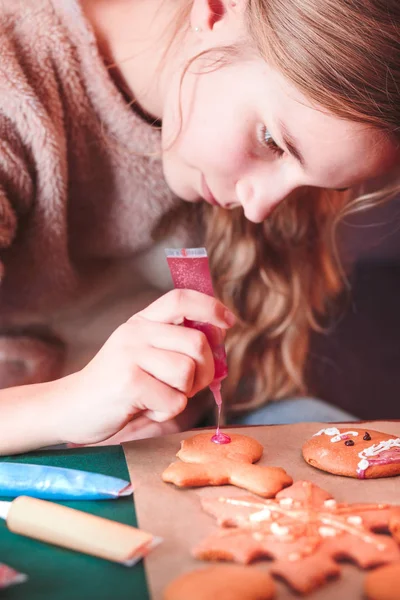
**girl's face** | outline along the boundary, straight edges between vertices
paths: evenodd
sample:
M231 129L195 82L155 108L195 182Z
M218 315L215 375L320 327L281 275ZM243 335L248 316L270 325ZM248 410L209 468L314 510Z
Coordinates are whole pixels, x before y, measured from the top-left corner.
M400 155L394 144L382 133L366 125L343 120L314 105L260 57L249 50L251 43L245 44L238 57L230 58L225 66L210 67L210 58L207 66L199 60L192 67L181 82L182 69L189 59L203 50L234 42L243 43L243 33L236 21L220 19L217 27L207 27L199 32L190 32L192 41L187 44L185 58L168 81L163 108L163 162L166 179L174 192L187 201L196 202L202 199L227 208L241 205L247 218L254 222L261 222L289 193L304 186L338 189L347 188L381 176L396 166Z

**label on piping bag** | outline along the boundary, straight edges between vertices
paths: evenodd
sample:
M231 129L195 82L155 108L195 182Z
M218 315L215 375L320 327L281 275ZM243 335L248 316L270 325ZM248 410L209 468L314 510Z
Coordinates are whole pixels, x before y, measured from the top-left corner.
M205 248L183 248L181 249L166 249L165 252L173 284L176 289L189 289L201 292L213 297L214 293L207 253Z
M14 498L21 495L26 495L37 498L52 500L97 500L114 499L132 494L133 490L132 486L128 481L96 473L43 465L7 462L2 462L0 466L0 496Z
M167 257L183 258L200 257L208 257L207 253L206 248L203 247L199 248L187 248L177 249L169 248L165 249L165 253Z

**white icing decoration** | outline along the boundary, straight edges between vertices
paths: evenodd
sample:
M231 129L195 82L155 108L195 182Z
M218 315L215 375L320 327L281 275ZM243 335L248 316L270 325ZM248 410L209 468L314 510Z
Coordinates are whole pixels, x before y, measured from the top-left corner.
M293 503L293 499L289 497L286 497L279 500L280 505L285 506L291 506Z
M291 553L290 555L289 553L288 560L291 561L295 561L300 559L301 557L301 555L297 553Z
M355 437L358 436L358 432L354 431L349 431L341 433L338 428L332 427L333 428L328 428L322 429L313 436L318 436L324 434L328 436L333 436L330 441L334 443L342 440L344 436L346 436L351 435Z
M273 522L270 527L271 533L278 536L284 536L288 534L289 532L289 528L285 526L282 526L275 522Z
M362 459L358 464L358 469L363 471L365 470L369 467L369 463L367 459ZM360 454L359 455L360 457Z
M335 434L340 434L339 430L336 428L324 428L326 429L322 429L313 436L318 436L324 434L330 436L337 435Z
M342 441L345 436L347 436L351 435L355 437L358 436L358 432L352 431L346 431L348 432L339 433L339 434L332 437L330 441L333 443Z
M373 541L374 541L372 537L367 535L367 536L364 537L364 541L368 543L373 543Z
M295 532L291 533L290 526L293 521L295 526L301 523L305 525L306 531L300 534L301 539L305 536L306 545L302 547L301 552L291 552L287 558L291 561L295 561L313 553L316 549L315 539L316 535L323 539L349 533L367 543L374 544L381 552L389 547L383 543L361 522L359 514L349 514L350 506L344 505L344 513L338 503L338 512L333 513L329 510L319 510L323 507L310 507L306 500L294 501L292 506L284 507L276 500L242 500L238 498L231 498L219 497L219 502L235 506L239 506L255 510L258 515L270 513L272 522L262 523L260 532L254 526L250 529L253 540L265 541L273 534L283 536L287 535L286 539L295 542L297 537ZM329 498L323 502L325 507L330 506L334 508L336 502L333 498ZM371 505L368 510L376 508L385 509L391 508L388 504ZM246 517L242 517L243 525L246 529L246 519L251 520L251 513ZM312 484L308 482L303 482L304 487L310 491ZM307 531L308 525L312 525L311 540ZM279 522L282 517L283 523Z
M332 499L329 499L324 501L324 506L326 506L328 508L335 508L337 504L336 500Z
M368 457L378 456L381 452L389 450L393 448L400 448L400 438L393 438L388 440L382 441L378 444L374 444L361 451L358 455L361 460L358 464L358 471L365 471L370 465Z
M260 511L252 514L251 514L249 518L252 521L258 522L266 520L269 520L271 516L271 511L268 509L264 509Z
M361 525L362 523L362 519L360 516L356 515L352 515L347 518L347 522L350 524L355 525Z
M336 531L333 527L325 526L320 526L318 530L320 535L323 537L332 537L336 536L337 532Z
M383 551L386 550L386 545L384 544L378 544L377 547L379 551Z

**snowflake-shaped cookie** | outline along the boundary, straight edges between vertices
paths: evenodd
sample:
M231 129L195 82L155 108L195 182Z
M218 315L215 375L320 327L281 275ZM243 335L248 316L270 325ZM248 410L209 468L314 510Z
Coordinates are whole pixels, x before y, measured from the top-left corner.
M385 504L354 504L338 503L325 491L307 481L301 481L282 491L272 500L261 500L252 496L240 497L222 497L211 499L203 499L202 504L205 511L214 516L223 528L203 541L194 551L195 557L205 560L227 560L243 563L249 563L256 559L269 558L275 559L271 566L272 573L286 580L292 588L301 593L308 593L331 578L340 574L340 568L336 561L343 558L350 559L363 569L400 560L400 549L390 536L378 534L373 531L387 531L393 506Z

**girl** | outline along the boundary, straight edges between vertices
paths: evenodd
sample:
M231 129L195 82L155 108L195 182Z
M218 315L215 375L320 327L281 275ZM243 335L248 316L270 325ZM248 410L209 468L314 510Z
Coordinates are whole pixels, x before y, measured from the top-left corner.
M170 420L185 408L187 400L213 380L211 351L201 333L177 326L184 317L206 321L229 331L230 376L224 396L231 403L244 374L255 381L246 409L301 391L309 331L341 287L330 230L344 212L392 195L397 188L400 65L399 0L188 0L2 0L0 10L0 178L2 279L0 289L1 353L0 376L0 452L11 453L60 442L93 443L109 440L140 414L140 424ZM206 239L220 302L192 292L168 293L162 247L195 244ZM209 405L196 400L188 418L198 417Z

